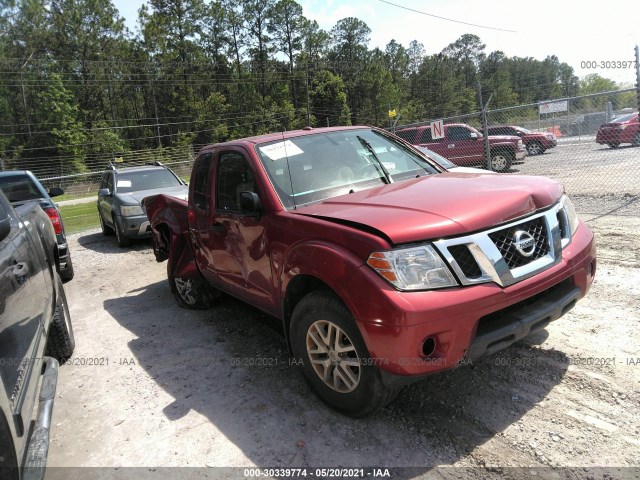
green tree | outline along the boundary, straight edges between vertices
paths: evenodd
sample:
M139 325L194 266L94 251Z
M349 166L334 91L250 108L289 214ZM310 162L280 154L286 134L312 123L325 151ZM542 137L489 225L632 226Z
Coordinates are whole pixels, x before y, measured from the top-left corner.
M456 73L464 76L464 84L467 88L477 91L477 74L480 66L485 57L484 50L486 46L482 42L478 36L471 34L464 34L455 41L447 46L441 53L456 61L455 67Z
M334 64L334 68L344 81L350 112L356 123L360 123L360 116L359 107L363 102L362 93L358 85L360 79L359 75L364 69L368 54L367 44L369 43L371 30L364 22L354 17L348 17L338 21L331 31L332 43L332 49L330 53L330 58Z
M50 128L50 143L53 153L68 158L66 173L72 173L84 170L84 166L86 136L83 131L81 122L78 121L78 106L73 95L65 86L60 75L53 72L49 79L49 85L41 97L41 117Z
M385 63L391 75L392 81L396 84L402 84L404 80L409 74L410 58L407 50L393 39L385 46Z
M344 125L351 125L350 113L344 83L340 77L327 70L322 70L316 73L311 86L311 100L313 112L319 126Z
M246 41L253 61L257 63L260 81L260 91L263 98L267 95L266 81L266 75L269 56L273 49L272 39L268 34L269 27L275 4L275 0L242 0L243 16L245 20L246 34Z
M293 0L279 0L273 7L271 21L268 26L268 30L273 36L277 49L285 54L288 60L288 71L290 78L293 105L297 110L298 106L296 83L294 76L294 59L296 55L302 48L302 38L305 19L302 8L298 3Z

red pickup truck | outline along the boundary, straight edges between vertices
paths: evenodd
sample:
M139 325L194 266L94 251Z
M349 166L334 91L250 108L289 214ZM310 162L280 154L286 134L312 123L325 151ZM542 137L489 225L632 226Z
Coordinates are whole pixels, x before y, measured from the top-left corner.
M456 165L463 166L486 165L483 135L477 129L465 124L446 124L444 128L444 137L437 139L433 138L430 126L423 126L403 128L394 133L411 144L427 148L443 156ZM498 172L507 172L514 161L523 159L527 153L521 137L509 135L492 135L488 137L491 157L491 170Z
M308 384L329 406L354 417L369 414L392 400L400 386L500 350L544 327L567 312L590 289L596 269L596 252L592 231L580 220L560 184L547 178L516 175L468 174L447 172L391 133L371 127L340 127L302 130L231 141L202 148L194 163L188 202L158 194L143 201L153 230L155 259L166 260L170 287L182 307L208 308L221 290L281 319L286 341Z

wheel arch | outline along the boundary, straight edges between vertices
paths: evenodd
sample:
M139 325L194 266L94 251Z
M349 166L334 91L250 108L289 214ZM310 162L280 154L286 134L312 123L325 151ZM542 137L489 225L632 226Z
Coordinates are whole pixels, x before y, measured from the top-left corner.
M283 330L287 343L290 349L290 341L289 334L292 314L299 301L313 291L322 290L328 291L343 303L347 309L353 314L354 310L341 293L362 263L354 254L338 246L322 242L310 242L296 246L289 252L283 264L280 287L282 322Z

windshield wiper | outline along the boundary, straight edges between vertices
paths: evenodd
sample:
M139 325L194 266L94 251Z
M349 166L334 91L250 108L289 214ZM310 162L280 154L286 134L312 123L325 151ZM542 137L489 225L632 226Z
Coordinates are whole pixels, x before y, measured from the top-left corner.
M391 176L383 164L378 157L370 143L365 139L358 135L356 137L364 148L370 153L377 163L377 166L374 162L373 166L382 174L381 178L384 183L388 184L393 183Z

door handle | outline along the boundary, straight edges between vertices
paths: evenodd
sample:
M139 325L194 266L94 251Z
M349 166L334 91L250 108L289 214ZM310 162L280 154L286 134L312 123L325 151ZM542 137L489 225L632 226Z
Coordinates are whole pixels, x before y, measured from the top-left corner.
M12 272L13 276L17 279L18 283L21 284L25 282L29 271L28 265L23 262L15 262L14 267L13 265Z
M216 234L221 234L226 232L226 228L224 224L222 223L217 222L210 226L210 230L214 232Z

